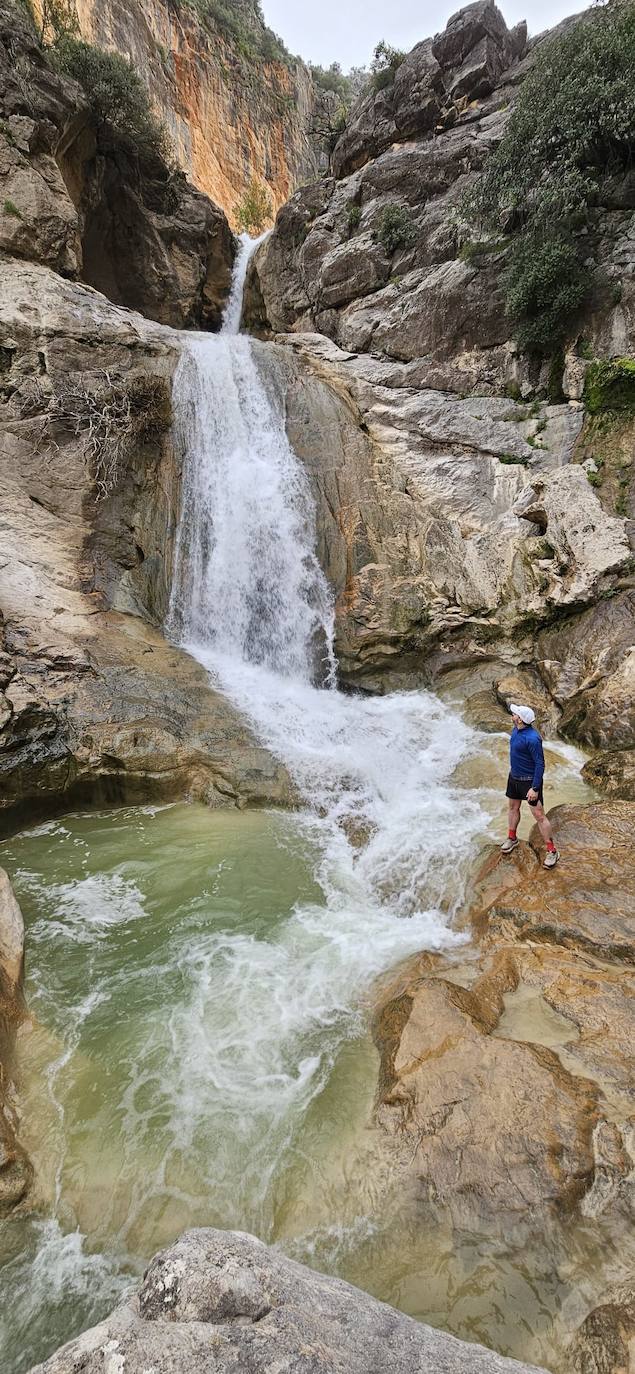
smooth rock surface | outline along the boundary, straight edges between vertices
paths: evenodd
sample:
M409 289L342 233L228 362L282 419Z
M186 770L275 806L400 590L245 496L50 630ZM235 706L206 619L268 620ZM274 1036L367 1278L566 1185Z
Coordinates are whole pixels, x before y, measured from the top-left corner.
M24 926L21 912L6 872L0 867L0 1219L10 1213L27 1195L33 1176L32 1166L18 1139L20 1117L18 1097L14 1077L14 1051L16 1031L25 1014L22 986L24 951Z
M153 1258L138 1294L101 1324L57 1352L31 1374L133 1374L222 1374L222 1370L236 1374L318 1374L323 1371L351 1374L533 1374L536 1368L513 1361L414 1321L339 1280L310 1271L243 1233L210 1230L187 1231L173 1247Z

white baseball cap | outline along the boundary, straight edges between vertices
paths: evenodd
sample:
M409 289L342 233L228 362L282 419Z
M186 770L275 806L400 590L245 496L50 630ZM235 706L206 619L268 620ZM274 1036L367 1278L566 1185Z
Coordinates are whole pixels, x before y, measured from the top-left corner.
M517 716L527 725L533 723L536 718L535 713L530 707L521 705L510 704L509 709L511 714Z

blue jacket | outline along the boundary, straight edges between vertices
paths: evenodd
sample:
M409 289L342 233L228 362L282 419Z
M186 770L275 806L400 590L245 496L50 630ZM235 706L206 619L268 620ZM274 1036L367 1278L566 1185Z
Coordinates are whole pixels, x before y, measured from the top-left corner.
M518 778L532 778L532 788L539 792L543 779L545 767L542 740L536 729L532 726L525 726L522 730L514 726L510 738L510 770L513 777Z

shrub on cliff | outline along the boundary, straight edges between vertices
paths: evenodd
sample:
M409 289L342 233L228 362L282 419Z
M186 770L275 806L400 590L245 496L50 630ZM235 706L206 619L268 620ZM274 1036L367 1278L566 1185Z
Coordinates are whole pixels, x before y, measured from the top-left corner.
M64 33L51 50L53 61L58 70L78 81L83 88L98 124L105 124L129 138L142 153L155 154L164 159L170 154L166 130L151 110L148 93L141 79L131 63L117 53L106 52L80 40L70 33Z
M522 345L539 352L550 351L565 339L574 314L584 300L590 273L584 265L592 251L593 210L605 178L623 172L631 164L635 143L635 5L614 0L582 17L570 30L540 46L534 66L526 78L500 144L487 163L484 174L465 204L467 211L492 230L513 233L507 286L507 305ZM557 304L550 296L553 289L557 294Z
M376 92L393 84L396 72L405 59L405 53L392 47L382 40L377 45L374 51L371 67L371 85Z
M259 60L289 64L291 60L289 52L281 39L266 25L259 0L254 0L239 7L231 0L182 0L197 11L203 21L211 25L233 44L238 53L249 62Z
M392 202L382 210L374 236L381 244L388 256L392 256L398 249L411 246L415 238L415 231L412 221L411 212L404 206Z
M255 235L261 234L266 226L267 220L271 219L273 212L272 202L266 188L254 178L250 183L242 198L234 208L234 212L239 231Z

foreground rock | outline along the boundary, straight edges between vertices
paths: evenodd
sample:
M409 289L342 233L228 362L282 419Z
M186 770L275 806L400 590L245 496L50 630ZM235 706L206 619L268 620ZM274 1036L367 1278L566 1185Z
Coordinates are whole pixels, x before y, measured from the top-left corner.
M376 1120L393 1138L395 1169L411 1205L438 1225L450 1225L457 1237L466 1231L514 1250L545 1242L557 1254L569 1254L579 1227L627 1244L634 1211L632 1141L635 1021L635 804L617 801L557 808L550 814L562 859L554 872L545 873L538 831L507 860L492 849L478 874L468 924L475 940L462 961L424 955L404 966L377 1018L376 1039L382 1058ZM608 1311L593 1321L589 1315L587 1337L597 1343L610 1324ZM573 1314L594 1306L591 1288L570 1307ZM581 1354L576 1370L613 1370L617 1364L585 1363ZM581 1334L576 1350L586 1348Z
M179 496L179 462L171 440L171 379L178 356L178 337L116 307L90 289L63 279L44 267L6 262L0 282L0 441L2 448L0 516L3 558L0 575L0 824L6 827L52 808L90 801L113 803L189 794L211 802L281 801L289 796L286 775L254 739L226 701L209 689L206 673L185 654L167 644L160 630L167 610Z
M33 1173L31 1165L18 1140L19 1113L16 1089L13 1079L13 1055L16 1031L25 1014L22 992L22 982L24 951L24 927L21 913L6 872L0 868L0 1217L4 1216L24 1198L30 1185Z
M420 1324L341 1281L312 1272L263 1245L256 1238L241 1233L201 1230L186 1232L176 1244L152 1260L139 1292L100 1326L88 1331L37 1367L37 1374L101 1374L112 1367L130 1374L146 1374L151 1367L160 1374L213 1374L239 1370L247 1374L271 1374L277 1370L311 1374L329 1371L354 1374L524 1374L536 1368L500 1357L481 1346L466 1344L442 1332Z

